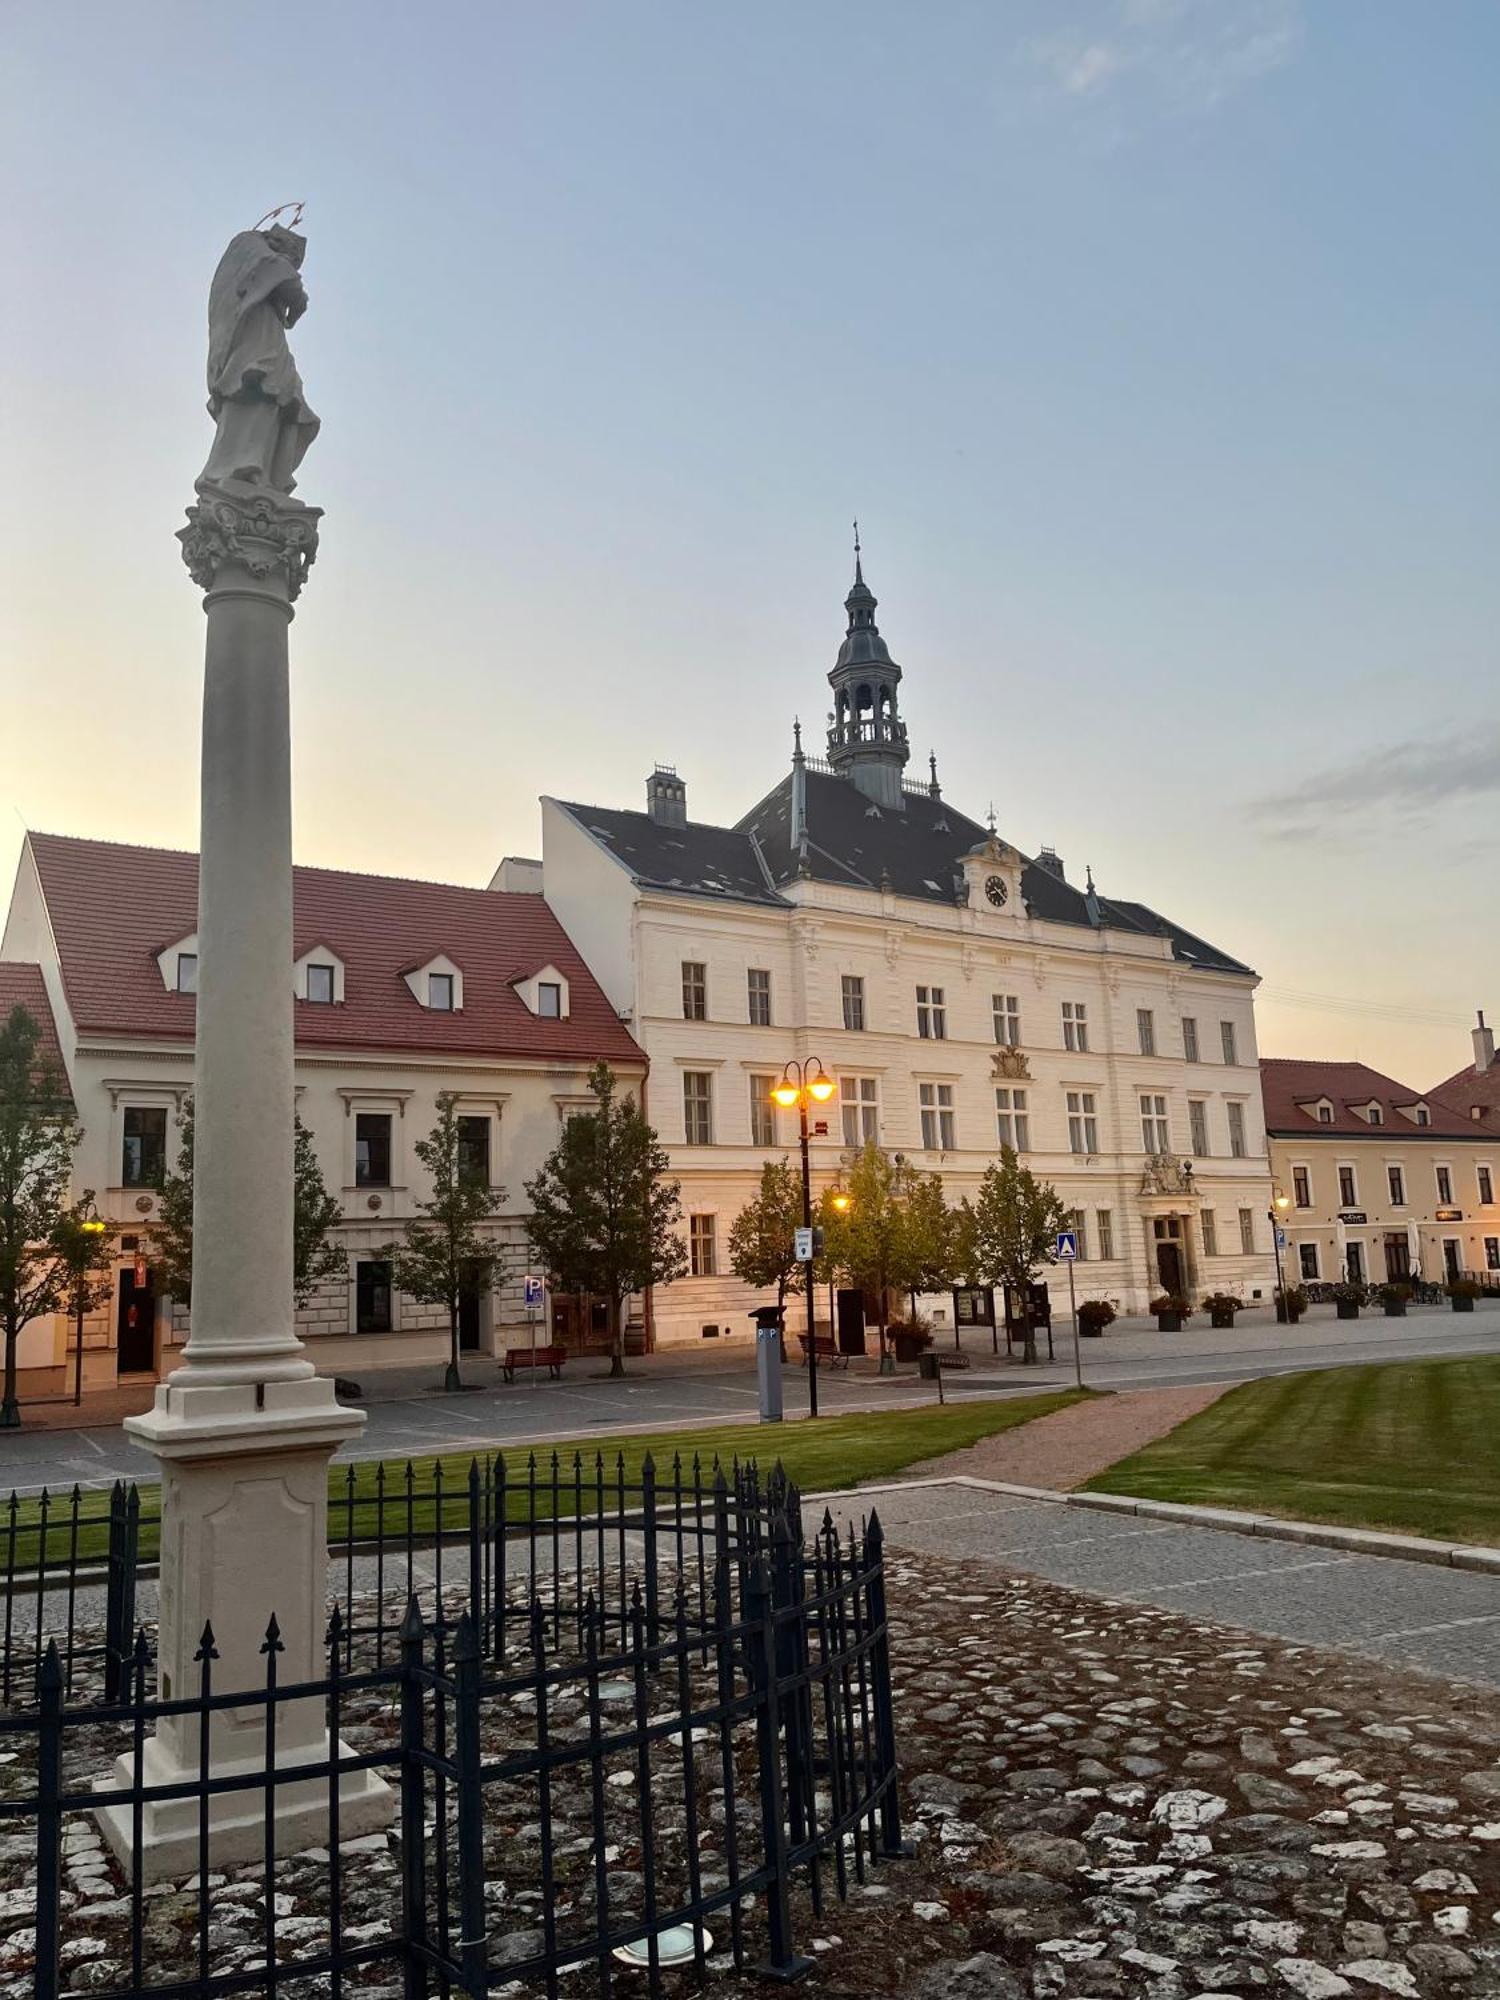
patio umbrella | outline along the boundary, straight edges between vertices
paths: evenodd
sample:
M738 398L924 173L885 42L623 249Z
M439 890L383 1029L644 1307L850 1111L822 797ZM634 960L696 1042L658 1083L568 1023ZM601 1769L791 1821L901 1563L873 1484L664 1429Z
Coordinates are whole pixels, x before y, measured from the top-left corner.
M1341 1215L1336 1222L1336 1252L1339 1270L1338 1271L1339 1280L1343 1281L1347 1276L1347 1231Z
M1418 1226L1414 1219L1409 1219L1406 1226L1409 1260L1413 1278L1421 1278L1421 1268L1420 1237Z

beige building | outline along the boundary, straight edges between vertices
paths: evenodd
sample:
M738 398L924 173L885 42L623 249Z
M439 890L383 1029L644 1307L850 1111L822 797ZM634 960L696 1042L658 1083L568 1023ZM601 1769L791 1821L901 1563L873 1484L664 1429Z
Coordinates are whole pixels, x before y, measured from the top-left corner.
M1500 1280L1500 1135L1432 1094L1426 1097L1359 1063L1267 1060L1261 1064L1266 1123L1277 1190L1285 1196L1288 1280L1377 1283L1419 1276L1437 1282L1467 1274L1492 1285Z
M396 1293L381 1253L429 1190L414 1146L432 1127L438 1093L456 1092L465 1148L505 1197L492 1229L506 1252L498 1285L464 1301L462 1345L485 1354L530 1338L522 1284L528 1260L524 1182L538 1171L570 1110L589 1103L587 1071L602 1056L637 1090L645 1072L640 1051L540 894L487 891L298 867L294 873L295 963L286 970L295 1005L297 1112L311 1131L326 1185L344 1207L336 1239L347 1260L348 1280L323 1286L297 1321L321 1372L440 1360L448 1351L447 1313ZM0 952L0 993L29 1005L66 1068L84 1134L76 1176L120 1233L111 1301L84 1329L85 1386L168 1373L187 1331L187 1315L164 1296L153 1269L153 1228L163 1173L175 1159L181 1110L192 1086L197 856L33 833L25 842ZM22 1396L58 1393L71 1381L73 1327L64 1319L37 1321L21 1337ZM558 1335L574 1346L587 1341L593 1316L589 1301L555 1301Z
M790 771L732 827L690 820L683 780L670 768L651 774L644 812L543 799L543 893L651 1060L650 1110L681 1180L693 1272L655 1297L659 1342L748 1336L753 1294L728 1273L728 1231L768 1159L796 1151L796 1117L773 1108L768 1092L789 1059L819 1058L840 1084L811 1147L815 1190L831 1181L850 1150L869 1138L943 1175L950 1199L969 1193L1007 1140L1078 1209L1083 1248L1082 1291L1137 1310L1163 1288L1269 1297L1274 1276L1253 1005L1255 973L1146 905L1072 883L1055 852L1027 856L945 800L937 780L906 782L907 734L898 709L901 674L874 622L875 599L857 570L837 664L827 759L794 752Z

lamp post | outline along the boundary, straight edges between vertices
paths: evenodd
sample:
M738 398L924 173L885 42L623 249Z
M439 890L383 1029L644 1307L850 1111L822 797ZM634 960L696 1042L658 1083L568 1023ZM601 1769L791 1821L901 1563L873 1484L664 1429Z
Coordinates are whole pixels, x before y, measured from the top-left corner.
M1272 1226L1273 1242L1277 1279L1276 1315L1278 1323L1290 1324L1290 1311L1287 1303L1281 1249L1281 1219L1291 1204L1281 1187L1275 1186L1272 1203L1268 1213Z
M772 1100L782 1108L798 1108L802 1191L803 1228L811 1233L812 1224L808 1116L808 1101L826 1103L834 1095L837 1085L817 1057L786 1063L781 1079L771 1090ZM804 1281L807 1303L809 1416L818 1416L813 1259L810 1255L805 1264Z

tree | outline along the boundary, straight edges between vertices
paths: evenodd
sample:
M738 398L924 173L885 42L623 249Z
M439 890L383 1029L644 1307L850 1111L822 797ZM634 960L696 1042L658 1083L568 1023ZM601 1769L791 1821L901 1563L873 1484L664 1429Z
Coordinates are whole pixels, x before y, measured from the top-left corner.
M25 1325L67 1308L70 1297L69 1269L58 1250L58 1226L67 1211L75 1151L83 1133L74 1116L67 1082L57 1065L39 1054L41 1030L26 1008L16 1005L0 1033L0 1326L4 1339L4 1380L0 1408L0 1428L16 1427L21 1421L16 1385L18 1344Z
M53 1232L53 1247L66 1275L66 1307L75 1324L74 1403L81 1403L83 1327L85 1315L110 1301L113 1291L112 1227L96 1215L94 1190L88 1189L58 1219Z
M825 1203L824 1222L830 1259L855 1285L876 1298L882 1373L890 1372L892 1365L886 1346L890 1290L909 1290L912 1282L914 1236L906 1210L912 1169L894 1160L873 1141L868 1141L850 1165L845 1190L849 1198L848 1208L840 1214Z
M608 1301L612 1376L623 1375L623 1301L630 1294L683 1275L687 1268L678 1182L666 1178L668 1155L631 1094L616 1099L616 1077L603 1061L590 1071L589 1084L598 1108L571 1117L541 1170L525 1187L532 1211L529 1227L532 1242L555 1283L563 1289L602 1296Z
M452 1392L462 1388L459 1361L459 1324L464 1295L490 1288L502 1247L480 1229L505 1200L504 1190L492 1187L483 1168L465 1161L454 1093L441 1092L436 1099L437 1119L427 1138L416 1142L414 1150L431 1177L431 1197L417 1204L422 1216L406 1223L401 1243L388 1246L382 1254L391 1262L393 1285L420 1303L445 1306L449 1316L450 1356L443 1387Z
M801 1175L784 1159L763 1164L758 1193L732 1221L728 1242L731 1268L744 1282L758 1288L776 1287L777 1310L784 1310L787 1295L801 1289L802 1268L795 1259L795 1232L802 1222Z
M329 1281L347 1281L347 1259L332 1237L343 1216L340 1203L327 1189L308 1128L297 1115L294 1128L293 1287L295 1306L305 1308L320 1285ZM181 1304L190 1306L193 1262L193 1180L195 1149L194 1103L190 1095L181 1108L176 1163L162 1181L152 1233L153 1253L165 1291Z
M953 1218L946 1202L941 1175L911 1166L903 1166L900 1185L904 1221L903 1282L909 1294L912 1320L917 1318L917 1294L942 1290L952 1283L954 1274Z
M1039 1179L1021 1165L1014 1149L1003 1145L999 1162L988 1167L980 1184L974 1210L975 1275L984 1283L1015 1287L1025 1302L1024 1322L1025 1360L1034 1362L1036 1355L1028 1292L1036 1273L1050 1258L1058 1231L1070 1226L1069 1213L1054 1186Z

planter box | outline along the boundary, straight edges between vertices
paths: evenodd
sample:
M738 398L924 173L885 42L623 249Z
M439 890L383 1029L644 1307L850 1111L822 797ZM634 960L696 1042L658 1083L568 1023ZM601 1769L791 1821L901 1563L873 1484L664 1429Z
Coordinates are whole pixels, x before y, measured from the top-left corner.
M1360 1307L1357 1302L1342 1300L1336 1300L1336 1315L1339 1320L1356 1320L1360 1315Z
M1454 1312L1472 1312L1474 1307L1474 1299L1469 1297L1454 1297L1449 1300Z
M904 1364L917 1363L927 1353L932 1344L930 1340L916 1341L897 1336L891 1340L896 1360Z
M1163 1312L1156 1315L1159 1330L1163 1332L1181 1332L1183 1322L1181 1313Z
M1103 1338L1104 1328L1096 1324L1080 1322L1078 1329L1080 1337L1089 1338Z
M1210 1314L1210 1325L1214 1328L1232 1328L1235 1323L1235 1314L1233 1310L1224 1311L1218 1310L1212 1310Z
M1406 1316L1406 1301L1384 1301L1384 1312L1386 1317L1399 1317Z

